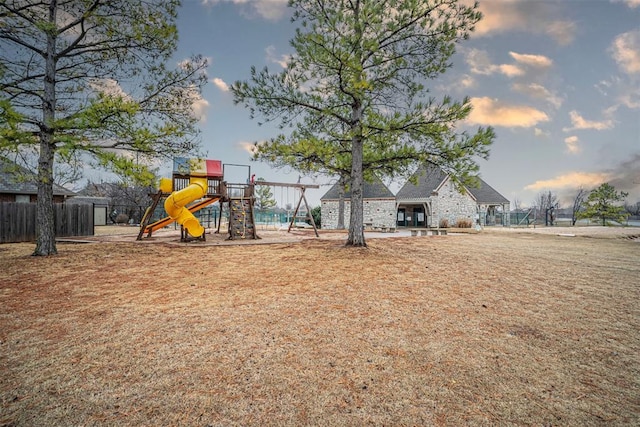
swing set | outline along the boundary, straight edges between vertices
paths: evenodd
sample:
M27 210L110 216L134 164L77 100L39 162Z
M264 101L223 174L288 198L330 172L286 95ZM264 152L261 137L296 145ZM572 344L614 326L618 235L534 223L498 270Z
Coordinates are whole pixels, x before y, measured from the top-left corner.
M282 183L262 181L256 181L253 185L264 186L281 187L281 202L283 198L283 193L286 188L287 194L287 203L284 207L287 212L287 219L289 223L287 232L290 232L294 225L297 219L301 219L304 221L309 221L313 227L316 237L320 237L307 200L305 194L307 188L319 189L320 185L314 184L288 183ZM300 190L300 196L290 218L289 215L289 190L291 188ZM306 211L304 215L297 215L301 212L300 208L303 201Z

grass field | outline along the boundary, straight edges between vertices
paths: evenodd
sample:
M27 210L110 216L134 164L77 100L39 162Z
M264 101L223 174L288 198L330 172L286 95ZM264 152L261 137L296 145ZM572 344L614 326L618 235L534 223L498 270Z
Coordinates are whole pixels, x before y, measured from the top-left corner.
M257 245L214 246L137 242L60 243L57 257L30 257L34 244L0 244L0 426L452 426L640 426L640 243L636 236L570 237L547 234L482 232L478 234L372 239L366 249L345 248L341 240L325 239Z

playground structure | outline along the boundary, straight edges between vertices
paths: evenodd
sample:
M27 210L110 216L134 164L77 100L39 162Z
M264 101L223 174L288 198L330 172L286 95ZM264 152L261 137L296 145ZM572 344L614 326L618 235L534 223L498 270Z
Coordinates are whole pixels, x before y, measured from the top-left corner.
M219 201L221 215L225 204L228 211L228 240L245 239L260 239L257 233L253 206L255 202L254 191L256 185L300 189L300 196L287 230L289 233L299 215L301 204L305 202L306 214L303 218L310 221L316 236L319 236L316 225L311 214L305 195L306 188L319 188L319 185L254 181L249 165L224 165L220 160L175 158L173 168L172 178L161 178L158 192L152 195L152 205L147 208L141 222L137 240L141 240L146 232L148 239L155 232L175 222L181 225L181 241L205 240L205 229L194 213ZM224 179L225 166L239 166L248 168L248 175L245 183L227 183ZM167 216L152 222L153 215L162 199ZM221 221L218 221L216 233L220 233Z

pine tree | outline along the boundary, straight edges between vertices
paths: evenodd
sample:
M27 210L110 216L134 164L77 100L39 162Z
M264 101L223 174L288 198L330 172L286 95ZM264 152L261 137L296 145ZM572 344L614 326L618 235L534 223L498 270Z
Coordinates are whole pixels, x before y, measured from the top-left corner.
M619 222L625 221L628 215L622 203L629 194L624 192L617 192L614 187L608 183L604 183L597 188L591 191L584 205L584 210L578 213L579 218L597 218L602 221L603 226L607 225L607 220L611 220Z
M430 96L427 83L447 70L457 42L465 39L482 16L475 8L454 0L291 0L295 19L300 24L291 43L295 50L284 71L277 73L252 68L249 81L235 83L232 87L235 101L250 109L251 117L260 116L267 121L280 121L281 127L292 129L256 146L256 158L278 166L289 166L304 173L320 173L347 179L352 203L347 245L366 246L363 228L363 185L375 173L378 177L408 175L414 166L430 160L462 183L470 183L478 169L476 159L487 157L494 135L492 128L480 128L472 135L457 130L455 124L468 116L472 108L468 99L458 102L446 96L438 102Z
M72 1L52 0L38 1L6 0L0 2L0 70L0 101L10 103L11 108L0 108L0 114L12 116L0 119L0 151L16 153L36 152L37 158L37 240L34 255L56 254L52 188L54 164L81 154L94 164L127 177L135 177L140 184L147 184L153 177L147 166L155 159L188 153L198 148L197 118L193 113L193 101L199 97L201 88L206 82L206 60L197 56L183 62L175 69L168 69L165 65L175 51L177 44L176 20L179 0L76 0Z
M277 203L275 199L272 191L270 186L262 185L256 185L254 190L255 198L255 205L256 209L263 210L267 210L275 207ZM265 182L264 178L258 178L256 182Z

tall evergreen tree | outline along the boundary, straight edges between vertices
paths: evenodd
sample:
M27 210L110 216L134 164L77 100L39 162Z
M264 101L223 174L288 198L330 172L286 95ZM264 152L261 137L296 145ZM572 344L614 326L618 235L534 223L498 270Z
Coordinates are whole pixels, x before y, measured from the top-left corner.
M578 213L579 218L597 218L602 221L603 226L607 225L607 220L611 220L621 222L627 218L627 213L624 207L623 203L628 194L624 192L617 192L614 187L608 183L604 183L597 188L591 191L584 204L584 210Z
M319 173L348 178L351 197L351 212L347 245L366 246L363 228L363 183L375 173L381 176L406 175L414 165L429 161L439 165L462 183L471 183L478 169L475 159L487 157L494 135L492 128L479 128L474 135L456 130L456 123L467 117L472 108L468 99L458 102L446 96L439 101L430 96L427 83L447 70L457 42L466 38L481 17L475 5L470 7L453 0L289 0L294 12L293 19L300 24L291 43L295 51L284 71L277 73L252 68L249 81L235 83L232 87L235 101L250 109L251 117L260 116L267 121L280 121L281 126L292 128L258 146L255 157L278 166L290 166L304 173Z
M271 209L275 207L277 203L272 192L271 187L264 185L255 185L255 207L260 210L266 210ZM260 181L265 182L264 178L259 178L255 181L260 182Z
M198 147L197 119L192 107L206 81L206 59L196 56L174 67L166 66L177 45L177 31L175 23L180 2L176 0L5 0L0 2L0 70L0 98L12 108L0 108L0 113L12 116L1 120L0 150L7 152L35 151L38 157L37 240L34 255L56 254L52 188L54 163L82 153L95 160L95 164L124 176L136 177L141 184L153 177L146 166L155 158L184 154Z

